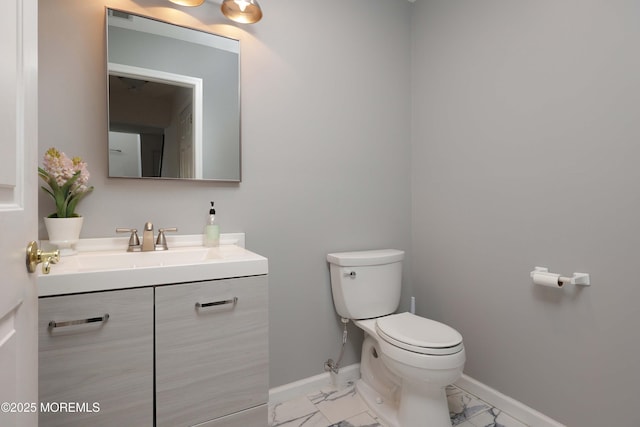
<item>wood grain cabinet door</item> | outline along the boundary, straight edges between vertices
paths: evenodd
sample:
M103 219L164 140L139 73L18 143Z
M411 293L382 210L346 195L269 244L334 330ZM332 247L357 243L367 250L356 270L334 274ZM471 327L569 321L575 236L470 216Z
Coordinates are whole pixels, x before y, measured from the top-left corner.
M41 405L48 405L47 410L40 413L39 422L40 427L59 426L153 426L153 288L138 289L82 294L43 298L39 299L39 396Z
M268 399L268 357L267 276L250 277L155 287L156 339L156 427L191 426L265 404ZM252 427L264 427L267 423L266 416L264 422Z

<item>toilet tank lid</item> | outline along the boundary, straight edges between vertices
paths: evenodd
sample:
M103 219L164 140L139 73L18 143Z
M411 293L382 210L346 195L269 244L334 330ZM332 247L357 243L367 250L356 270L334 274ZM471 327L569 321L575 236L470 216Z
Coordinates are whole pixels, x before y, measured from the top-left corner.
M402 261L404 257L404 251L393 249L384 249L380 250L373 250L332 253L327 255L327 261L330 263L341 266L357 266L380 265L393 263Z

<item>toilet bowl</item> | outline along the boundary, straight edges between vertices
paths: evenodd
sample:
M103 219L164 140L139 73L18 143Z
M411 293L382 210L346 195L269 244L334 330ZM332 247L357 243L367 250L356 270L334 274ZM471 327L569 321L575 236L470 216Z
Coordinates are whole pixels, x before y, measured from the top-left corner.
M327 259L330 263L332 292L337 313L345 319L350 319L365 332L361 360L361 377L356 384L356 389L365 402L380 419L390 427L451 427L445 389L462 375L465 359L465 352L461 335L454 329L444 324L410 313L392 314L398 308L401 279L401 261L405 252L395 250L379 250L328 254Z
M357 390L367 404L383 422L391 427L451 427L446 397L446 387L461 377L465 361L465 353L460 334L446 325L408 313L401 313L375 319L357 320L354 323L365 332L361 363L361 378L356 384ZM434 337L451 336L445 345L437 339L420 341L406 331L394 336L393 331L381 332L386 323L408 324L417 327L418 336L427 338L432 331Z

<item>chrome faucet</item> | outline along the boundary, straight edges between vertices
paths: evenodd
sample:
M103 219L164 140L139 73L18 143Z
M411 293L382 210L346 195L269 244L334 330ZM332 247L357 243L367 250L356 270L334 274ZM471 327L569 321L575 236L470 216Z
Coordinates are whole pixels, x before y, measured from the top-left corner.
M176 227L168 228L159 228L157 240L154 242L153 224L150 222L145 222L142 239L142 244L141 244L137 234L137 230L128 228L116 228L116 232L127 232L131 233L127 250L128 252L153 251L158 251L167 250L168 248L165 235L165 232L174 232L178 231Z

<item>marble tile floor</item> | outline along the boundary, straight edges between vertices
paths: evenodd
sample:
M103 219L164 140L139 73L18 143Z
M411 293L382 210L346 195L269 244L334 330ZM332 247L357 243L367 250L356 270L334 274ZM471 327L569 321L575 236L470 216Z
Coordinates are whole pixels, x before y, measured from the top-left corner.
M349 384L346 388L339 390L329 387L313 393L284 402L269 405L269 427L387 427L376 418L357 394L353 384ZM498 408L493 407L463 390L451 385L447 390L448 404L453 427L526 427L526 425L505 413Z

